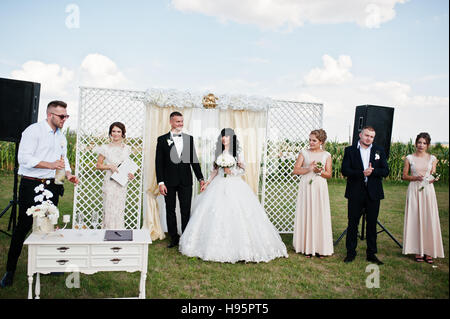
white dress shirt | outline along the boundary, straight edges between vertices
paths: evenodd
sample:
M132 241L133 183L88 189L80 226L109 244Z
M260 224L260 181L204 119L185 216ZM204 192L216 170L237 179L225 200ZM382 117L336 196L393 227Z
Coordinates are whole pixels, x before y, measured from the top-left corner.
M357 148L359 148L364 169L365 171L369 166L370 159L370 155L371 149L373 144L366 148L361 147L361 142L359 142ZM367 184L368 178L366 175L364 179Z
M25 176L37 178L55 178L55 169L36 168L34 167L42 161L53 162L60 159L63 154L65 165L65 170L71 172L70 164L67 158L67 141L65 136L58 127L54 132L46 120L44 120L29 126L23 131L21 140L19 145L18 156L19 167L18 174Z
M183 137L181 136L175 136L173 135L177 133L175 133L171 131L170 133L171 135L172 140L173 140L177 151L178 157L181 157L181 154L183 150ZM181 132L177 134L182 134Z

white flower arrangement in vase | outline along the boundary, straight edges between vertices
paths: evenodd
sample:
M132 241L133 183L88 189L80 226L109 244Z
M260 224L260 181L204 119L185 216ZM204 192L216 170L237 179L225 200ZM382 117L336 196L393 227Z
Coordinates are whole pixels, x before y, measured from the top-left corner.
M33 215L33 232L49 233L54 231L54 225L58 224L59 214L59 210L49 199L53 197L53 193L46 189L42 183L33 190L38 194L34 199L35 202L40 202L40 204L30 207L26 212L27 215Z
M227 152L225 152L223 153L216 158L215 164L219 167L224 168L228 168L232 167L236 164L236 160L235 159L232 155ZM228 176L226 175L228 174L224 173L224 177Z

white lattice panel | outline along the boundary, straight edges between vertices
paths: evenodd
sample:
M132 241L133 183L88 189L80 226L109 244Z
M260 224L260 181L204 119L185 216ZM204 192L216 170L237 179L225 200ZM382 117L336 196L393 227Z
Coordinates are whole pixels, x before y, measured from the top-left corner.
M297 198L299 177L292 175L293 168L297 157L302 148L308 146L309 140L309 134L312 130L322 128L323 104L299 102L277 101L276 106L271 108L268 113L268 117L265 156L263 161L261 199L263 205L269 218L280 233L292 233L293 231L296 202Z
M124 142L131 147L131 158L139 167L136 178L128 183L125 213L125 228L130 229L139 229L141 221L143 156L144 140L145 110L144 100L146 92L91 88L81 87L80 94L77 136L76 159L76 174L80 182L75 189L74 198L73 227L101 228L102 220L103 205L102 200L102 187L105 172L95 169L98 155L93 152L94 147L109 142L108 131L111 124L117 121L124 123L126 130L126 138ZM94 223L98 213L98 226Z

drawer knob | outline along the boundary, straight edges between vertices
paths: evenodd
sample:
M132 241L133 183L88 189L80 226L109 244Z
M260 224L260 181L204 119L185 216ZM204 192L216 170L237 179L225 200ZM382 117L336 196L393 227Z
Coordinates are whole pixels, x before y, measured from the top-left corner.
M109 260L114 264L118 264L121 260L121 259L116 258L114 259Z
M57 260L56 262L60 264L60 265L64 265L70 260Z
M60 247L56 249L58 250L58 251L62 253L63 253L70 249L70 247Z
M115 253L119 252L122 248L123 247L112 247L111 250Z

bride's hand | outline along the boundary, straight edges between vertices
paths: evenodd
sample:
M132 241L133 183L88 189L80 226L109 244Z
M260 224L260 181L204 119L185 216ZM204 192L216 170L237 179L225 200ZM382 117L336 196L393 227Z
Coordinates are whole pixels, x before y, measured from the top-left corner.
M204 183L201 187L200 192L202 192L206 189L209 184L209 182Z
M231 175L232 173L230 169L231 168L226 167L228 168L224 168L224 172L228 175Z

